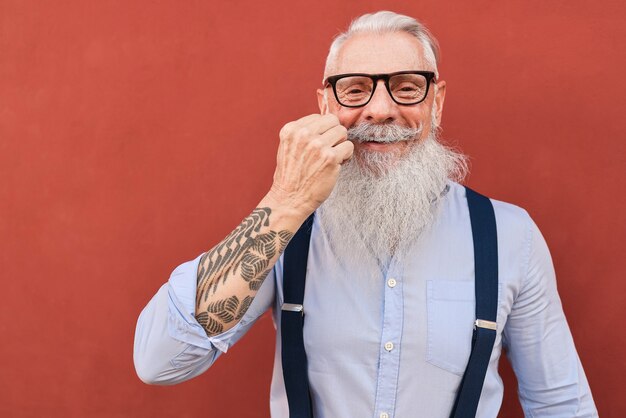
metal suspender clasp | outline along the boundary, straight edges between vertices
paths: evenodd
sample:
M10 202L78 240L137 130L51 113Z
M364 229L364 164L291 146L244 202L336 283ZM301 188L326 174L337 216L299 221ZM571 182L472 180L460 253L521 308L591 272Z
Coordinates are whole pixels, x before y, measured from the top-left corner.
M286 311L301 312L303 316L304 315L303 306L304 305L288 303L284 303L281 307L281 310Z
M483 328L495 330L497 329L497 326L496 322L478 319L474 322L474 328Z

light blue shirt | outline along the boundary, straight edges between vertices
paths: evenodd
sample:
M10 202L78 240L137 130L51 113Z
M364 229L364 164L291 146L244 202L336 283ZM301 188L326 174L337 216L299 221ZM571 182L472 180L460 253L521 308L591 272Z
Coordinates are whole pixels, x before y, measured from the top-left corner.
M316 217L312 231L304 305L305 314L304 337L308 361L308 375L316 418L414 418L448 418L470 352L472 328L475 319L473 243L464 187L451 182L436 221L415 243L404 263L392 260L387 271L377 279L355 277L349 260L338 261L330 249L321 221ZM487 372L477 414L477 418L493 418L497 416L503 398L503 383L498 373L498 363L504 347L516 373L521 403L527 417L597 417L597 412L561 306L549 251L542 235L525 210L513 205L493 200L497 224L499 264L497 336ZM270 306L277 329L275 359L270 402L272 418L288 418L288 410L281 367L280 307L282 303L282 257L265 280L248 311L236 326L220 335L208 338L194 317L198 258L178 266L141 313L136 329L134 355L137 374L148 384L173 384L192 378L204 372L243 335Z

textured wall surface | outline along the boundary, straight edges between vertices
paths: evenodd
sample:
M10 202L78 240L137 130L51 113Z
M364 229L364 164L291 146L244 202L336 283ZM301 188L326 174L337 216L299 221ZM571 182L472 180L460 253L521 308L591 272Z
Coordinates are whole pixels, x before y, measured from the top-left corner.
M271 184L279 128L286 122L317 111L315 95L330 39L357 14L386 8L421 18L439 38L443 52L441 76L448 81L443 136L472 156L472 173L467 183L481 192L526 208L540 227L552 251L563 305L602 417L626 417L626 399L622 394L626 352L623 258L626 230L624 181L626 69L624 53L626 7L622 1L386 1L158 1L0 0L0 254L2 301L0 305L0 417L267 417L274 330L268 315L205 375L175 387L149 387L137 379L132 364L133 332L138 313L177 265L205 251L227 234L253 208ZM513 374L503 361L506 390L501 417L521 417Z

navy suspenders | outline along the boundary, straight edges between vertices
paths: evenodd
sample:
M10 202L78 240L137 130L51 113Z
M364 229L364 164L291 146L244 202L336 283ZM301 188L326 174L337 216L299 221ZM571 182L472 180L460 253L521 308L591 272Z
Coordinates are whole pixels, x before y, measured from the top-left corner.
M469 360L458 391L450 418L471 418L475 416L496 335L496 325L498 286L498 265L497 236L495 216L492 204L488 198L466 187L466 193L470 216L474 250L476 317L472 339L472 346Z
M489 199L466 187L466 193L470 216L474 249L476 312L470 357L457 394L450 418L471 418L475 416L496 335L496 324L498 279L497 234L493 207ZM303 327L304 315L303 304L309 244L313 219L312 214L300 228L287 247L284 254L283 285L284 301L281 314L281 351L284 381L288 401L290 418L312 418L312 409L307 372L307 361L303 338Z
M303 304L308 255L313 216L312 214L304 223L296 233L285 250L284 256L283 279L283 289L284 301L281 314L281 354L285 387L289 406L290 418L312 418L312 410L307 373L307 359L304 346L303 335L303 323L304 317Z

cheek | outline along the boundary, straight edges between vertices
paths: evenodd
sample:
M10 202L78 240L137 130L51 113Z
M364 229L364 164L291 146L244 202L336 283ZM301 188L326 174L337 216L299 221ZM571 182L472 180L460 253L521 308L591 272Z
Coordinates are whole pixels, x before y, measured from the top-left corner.
M360 115L362 111L362 108L346 108L342 106L335 107L330 107L329 109L331 113L335 114L338 118L342 126L349 128L357 124Z
M429 126L430 118L430 113L427 106L421 107L421 106L417 108L412 108L408 107L402 110L401 114L407 125L415 128L421 125L425 127L425 128Z

